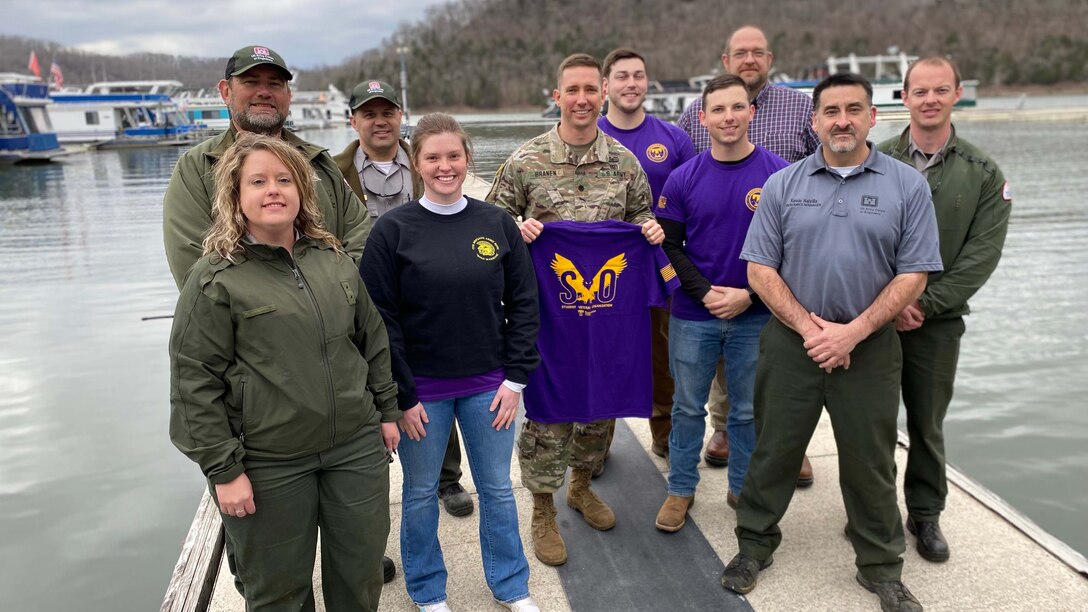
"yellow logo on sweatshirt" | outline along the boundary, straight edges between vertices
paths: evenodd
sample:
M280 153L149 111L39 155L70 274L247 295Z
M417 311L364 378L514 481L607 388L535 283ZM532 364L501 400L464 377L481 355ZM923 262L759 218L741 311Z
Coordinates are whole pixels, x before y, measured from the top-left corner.
M490 238L484 237L479 237L473 240L471 248L475 251L477 257L482 260L489 261L496 259L499 254L499 248L497 242Z

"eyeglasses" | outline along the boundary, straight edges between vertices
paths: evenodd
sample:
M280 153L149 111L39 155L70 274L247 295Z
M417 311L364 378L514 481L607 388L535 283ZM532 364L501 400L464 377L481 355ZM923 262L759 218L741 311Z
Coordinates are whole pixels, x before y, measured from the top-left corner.
M408 172L395 163L391 172L388 176L373 164L366 166L362 173L362 183L366 190L383 197L391 197L400 194L405 187L403 174Z
M750 55L756 60L761 60L765 58L770 54L766 49L756 49L754 50L736 50L730 53L730 57L735 61L742 61Z

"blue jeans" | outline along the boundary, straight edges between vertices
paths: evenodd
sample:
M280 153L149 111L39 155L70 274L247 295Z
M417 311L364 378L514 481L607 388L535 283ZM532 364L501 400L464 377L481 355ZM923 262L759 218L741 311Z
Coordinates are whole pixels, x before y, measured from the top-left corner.
M444 456L454 418L458 421L479 499L481 551L485 578L496 600L510 602L529 596L528 584L529 570L519 533L517 512L510 477L510 468L515 432L514 426L497 431L490 425L496 415L488 410L496 391L489 391L473 395L433 402L422 402L430 421L425 426L427 435L417 442L403 435L398 451L403 466L402 513L400 540L403 568L408 594L417 605L428 605L446 600L447 573L438 539L439 505L437 490Z
M740 495L755 442L753 394L761 331L770 318L770 313L743 313L729 320L692 321L670 317L669 336L670 369L675 383L672 417L673 428L669 438L669 460L668 495L693 496L699 480L698 465L705 430L706 404L711 383L719 356L725 355L726 377L731 408L727 424L730 451L728 469L729 490L735 495Z

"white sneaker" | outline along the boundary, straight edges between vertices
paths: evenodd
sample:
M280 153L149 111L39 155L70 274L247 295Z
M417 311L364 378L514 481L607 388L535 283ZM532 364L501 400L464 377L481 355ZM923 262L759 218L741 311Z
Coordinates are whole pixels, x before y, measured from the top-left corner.
M419 607L419 612L452 612L448 605L446 601L442 601L434 604L431 604Z
M513 602L501 602L497 600L496 601L508 609L514 612L541 612L540 609L531 597L527 597Z

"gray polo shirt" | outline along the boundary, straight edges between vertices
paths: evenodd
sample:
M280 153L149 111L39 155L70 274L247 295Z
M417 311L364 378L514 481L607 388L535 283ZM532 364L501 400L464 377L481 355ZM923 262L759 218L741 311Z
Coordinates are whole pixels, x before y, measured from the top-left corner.
M361 146L356 149L354 165L359 175L360 183L366 193L366 206L372 218L377 218L394 208L413 199L411 167L409 157L401 147L397 146L391 172L387 175L366 156Z
M760 200L741 253L741 259L775 268L803 307L829 321L847 323L862 313L897 274L942 271L936 220L928 184L918 171L877 151L869 142L870 153L864 163L844 179L826 166L821 146L813 155L772 175L762 189Z

